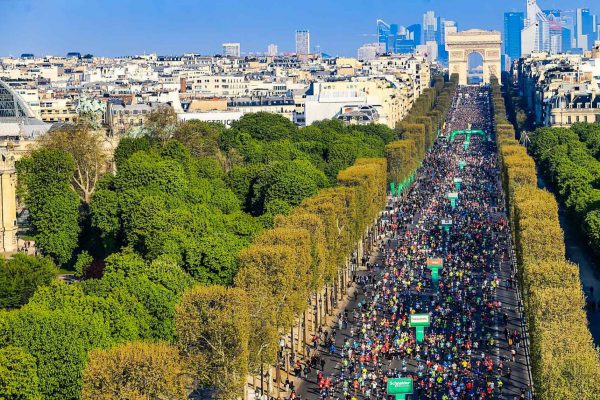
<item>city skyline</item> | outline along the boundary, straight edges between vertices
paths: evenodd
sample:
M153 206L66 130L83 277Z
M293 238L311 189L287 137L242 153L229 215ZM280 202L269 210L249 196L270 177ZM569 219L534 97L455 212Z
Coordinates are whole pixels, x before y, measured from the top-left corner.
M503 14L508 11L525 11L525 0L509 0L490 4L467 0L458 0L450 3L437 0L409 0L401 2L382 0L367 5L357 1L346 2L344 8L330 2L323 4L310 0L306 1L306 9L318 7L319 13L299 13L291 9L268 10L255 1L252 6L239 0L225 0L217 4L184 0L171 2L153 1L151 6L142 8L134 1L87 1L85 10L65 0L51 0L44 2L0 0L0 6L6 18L0 28L0 33L13 39L0 44L0 56L18 56L22 53L32 53L38 55L63 55L71 51L102 56L121 56L146 53L175 54L190 52L205 54L221 54L223 42L241 42L242 54L253 52L265 54L270 43L277 43L280 53L295 52L295 30L306 29L311 31L311 48L319 47L323 52L333 55L356 55L356 49L365 43L377 41L374 26L377 18L407 26L422 22L424 12L432 10L438 15L457 22L461 30L477 28L503 31L504 23ZM577 7L589 8L592 14L600 13L600 8L594 0L582 0L574 3L563 0L546 1L540 0L539 4L542 9L573 9ZM52 21L52 26L40 23L45 20ZM476 5L479 13L468 12Z

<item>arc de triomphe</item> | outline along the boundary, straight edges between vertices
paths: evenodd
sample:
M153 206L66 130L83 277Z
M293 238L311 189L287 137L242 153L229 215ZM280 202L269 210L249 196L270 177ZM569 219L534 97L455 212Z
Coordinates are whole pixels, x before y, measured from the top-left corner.
M501 33L497 31L489 31L473 29L454 33L448 33L446 39L446 48L449 54L449 74L459 74L459 85L466 85L468 81L468 63L469 55L475 52L480 53L483 59L483 80L485 84L490 83L490 77L494 75L501 81L501 48L502 42Z

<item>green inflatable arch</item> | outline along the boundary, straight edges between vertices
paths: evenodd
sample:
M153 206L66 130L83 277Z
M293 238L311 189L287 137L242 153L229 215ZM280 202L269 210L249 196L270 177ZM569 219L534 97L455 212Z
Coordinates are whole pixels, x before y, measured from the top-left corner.
M479 135L486 140L488 139L488 134L482 130L454 130L450 135L449 141L454 141L456 136L461 135L465 135L465 139L466 141L470 141L472 135Z

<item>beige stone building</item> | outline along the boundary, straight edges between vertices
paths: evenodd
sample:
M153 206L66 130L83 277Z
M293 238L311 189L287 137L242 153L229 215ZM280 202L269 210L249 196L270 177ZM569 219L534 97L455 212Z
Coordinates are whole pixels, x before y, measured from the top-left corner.
M376 122L385 124L392 128L407 114L415 100L412 92L391 79L384 77L369 77L327 82L314 82L305 101L305 110L306 126L316 121L333 118L338 118L339 115L344 113L346 109L356 106L372 106L377 112L379 118Z
M152 109L151 105L143 104L136 104L126 105L107 103L106 122L108 127L109 135L114 136L122 135L132 128L141 127L145 122Z
M574 55L539 53L534 53L528 57L520 59L514 66L513 72L528 109L532 110L535 123L546 126L559 126L568 127L577 122L600 123L600 58L590 58Z
M78 115L76 111L76 104L72 99L66 98L49 98L51 97L40 100L40 116L42 121L50 123L61 122L73 122L77 120Z

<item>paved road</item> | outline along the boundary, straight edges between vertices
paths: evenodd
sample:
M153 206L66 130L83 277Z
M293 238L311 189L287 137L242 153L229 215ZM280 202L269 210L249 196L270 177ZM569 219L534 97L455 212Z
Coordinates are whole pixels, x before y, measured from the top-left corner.
M383 399L387 397L384 385L387 377L414 377L415 392L410 399L511 399L520 397L530 381L516 287L508 285L512 275L510 239L493 142L474 139L468 149L464 149L461 142L453 145L439 140L425 160L410 191L398 202L389 202L394 211L380 223L382 236L376 252L370 260L371 269L360 274L357 280L358 296L349 303L340 330L336 323L332 334L322 335L314 354L312 370L297 390L302 399L335 398ZM450 116L448 129L482 128L489 131L491 123L488 96L466 89ZM430 313L433 327L426 329L425 343L415 344L414 329L397 322L413 312ZM439 287L432 284L431 275L425 267L427 257L445 258ZM459 176L464 180L457 207L452 209L446 197L447 191L453 191L453 178ZM519 344L510 346L504 332L518 332ZM447 234L439 227L440 219L453 219L453 225ZM463 172L457 166L459 158L468 161ZM325 338L333 335L333 354ZM511 348L516 351L515 361L511 360ZM503 391L497 387L502 380Z

